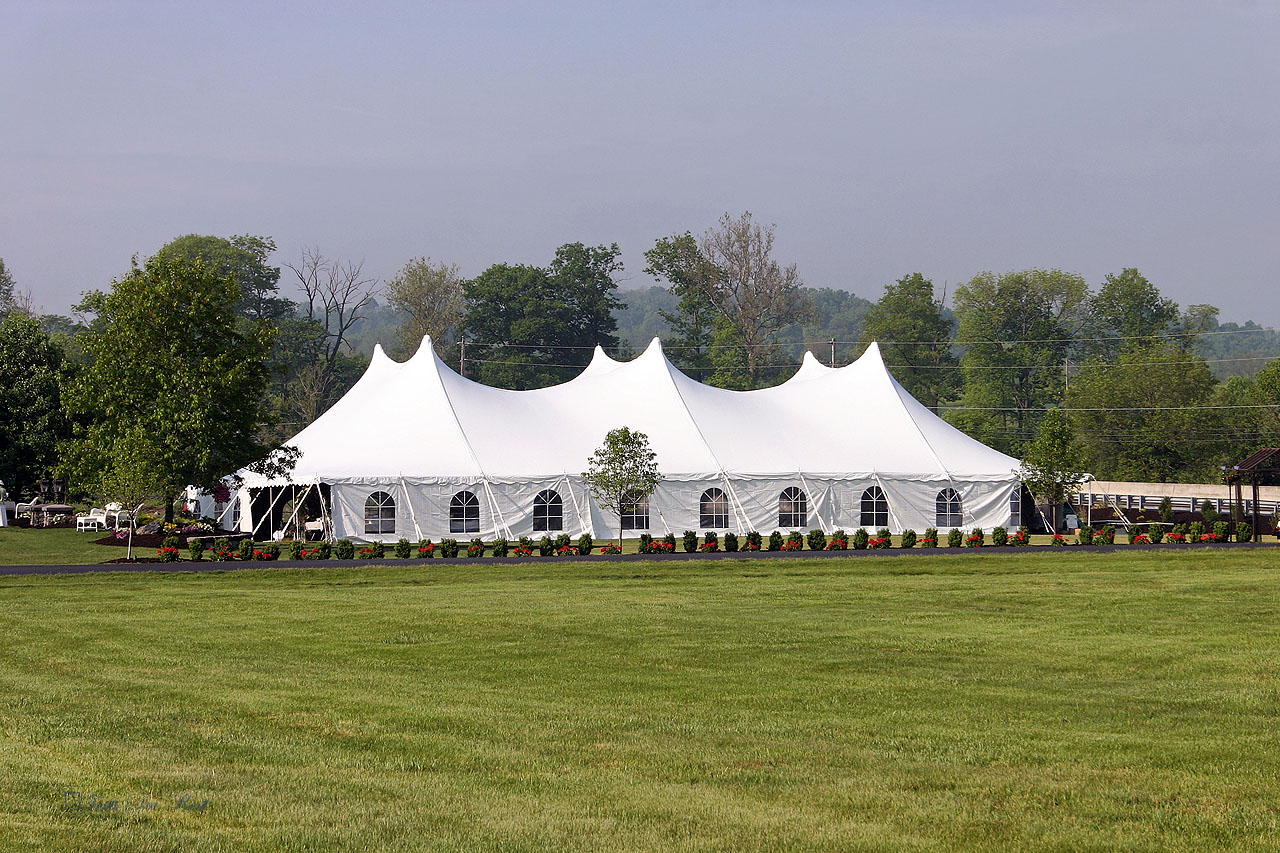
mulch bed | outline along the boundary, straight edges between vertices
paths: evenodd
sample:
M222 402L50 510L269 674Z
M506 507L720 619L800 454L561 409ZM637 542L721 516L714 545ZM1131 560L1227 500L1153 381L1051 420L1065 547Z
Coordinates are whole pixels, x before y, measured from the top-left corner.
M118 558L104 561L100 564L124 564L147 563L158 563L162 561L156 557L136 557L132 559L124 558Z
M158 548L163 547L165 536L161 534L144 534L134 533L133 538L133 548ZM113 533L93 541L94 544L127 547L129 543L128 537L117 539ZM187 548L187 543L186 537L179 535L179 548Z

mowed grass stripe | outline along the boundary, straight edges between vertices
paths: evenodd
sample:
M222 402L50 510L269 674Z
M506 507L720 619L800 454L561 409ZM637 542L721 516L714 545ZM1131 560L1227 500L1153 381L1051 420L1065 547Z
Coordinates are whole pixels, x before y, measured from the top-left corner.
M134 850L353 849L900 849L1117 846L1136 850L1274 847L1280 820L1277 736L1280 554L1240 551L1129 554L995 554L973 557L703 563L490 565L446 561L383 568L147 575L121 574L0 579L6 664L0 671L0 843L9 848ZM121 799L122 812L99 815L63 812L64 789ZM211 798L205 813L138 809L141 795L168 802L185 791Z

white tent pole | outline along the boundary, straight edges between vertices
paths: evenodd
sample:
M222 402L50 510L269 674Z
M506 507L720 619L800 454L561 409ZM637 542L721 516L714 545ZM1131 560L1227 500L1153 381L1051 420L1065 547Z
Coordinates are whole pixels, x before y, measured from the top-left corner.
M884 490L883 483L877 472L873 471L872 474L877 486L885 497L886 504L888 508L891 522L900 530L904 529L894 508L894 504L888 500L888 492Z
M743 535L749 531L749 520L745 509L742 505L740 500L725 469L721 468L720 472L723 482L730 497L731 503L734 509L735 518Z
M813 493L801 470L796 472L804 488L807 500L813 500ZM818 519L820 529L825 530L834 530L834 525L828 526L826 522L817 510L817 502L814 501L815 508L814 513Z
M282 526L282 530L287 530L290 524L294 523L299 509L309 493L312 487L308 485L303 493L301 498L295 498L295 506L289 518ZM295 525L295 535L298 532Z
M659 506L656 510L662 522L664 530L668 533L674 533L674 532L667 523L664 515L661 510Z
M565 488L568 492L573 503L578 519L579 526L583 533L587 532L587 525L586 521L583 517L582 509L573 493L572 484L569 480L567 472L562 473Z
M334 537L333 523L331 509L331 501L326 502L323 492L319 487L321 484L317 476L316 483L320 500L325 530L325 541L332 541Z
M507 524L486 477L482 476L481 481L484 487L485 492L490 505L491 513L496 517L505 533L505 537L509 540L513 537L510 528Z
M283 495L285 487L281 485L279 494L270 502L266 513L266 517L268 524L268 530L269 538L272 538L275 532L271 524L271 514L276 504ZM255 530L258 523L251 521L252 526ZM273 488L269 486L268 489ZM251 536L253 531L251 529Z
M408 506L416 537L418 541L422 541L422 533L417 521L412 499L405 479L402 475L399 479L404 494L404 498Z

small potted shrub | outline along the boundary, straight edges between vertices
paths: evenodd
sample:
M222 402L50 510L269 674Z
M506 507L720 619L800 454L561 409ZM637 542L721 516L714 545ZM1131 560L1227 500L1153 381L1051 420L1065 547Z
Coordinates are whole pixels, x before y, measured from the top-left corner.
M751 531L746 534L745 541L746 546L744 550L749 551L760 551L763 546L763 536L757 531Z
M1243 543L1252 541L1253 531L1251 525L1247 522L1241 522L1237 523L1236 534L1236 540Z
M842 529L836 529L832 534L827 547L828 550L847 550L849 546L849 538L846 532ZM832 543L839 543L833 546Z
M1111 525L1105 525L1099 535L1100 542L1095 543L1101 545L1115 545L1115 527Z
M769 535L768 544L768 551L780 551L785 541L783 536L779 531L775 530Z
M537 546L540 556L552 556L556 549L556 545L553 539L549 535L545 535L537 542Z
M610 541L600 548L600 553L606 555L616 555L621 554L621 548L614 542Z
M1003 547L1009 544L1009 536L1006 528L1002 526L998 526L993 529L992 536L992 545L999 547Z
M1205 532L1205 527L1204 523L1198 521L1190 524L1185 534L1187 540L1194 543L1200 541Z
M468 544L466 551L468 558L476 558L483 557L486 550L486 546L483 540L479 538L473 538Z
M397 559L409 559L412 554L412 547L410 543L407 539L402 537L394 544L394 554Z
M648 533L644 533L639 536L637 552L641 554L648 554L653 553L652 543L654 538Z
M870 537L865 528L860 528L853 534L852 540L853 550L867 550Z
M674 533L667 533L663 538L663 542L668 546L663 549L664 553L674 553L676 545L676 538Z
M905 549L914 548L917 541L917 533L912 529L908 528L903 531L900 542L900 547Z
M330 541L319 541L311 552L311 558L319 560L327 560L331 558L332 548Z
M459 544L457 540L452 538L445 538L441 541L439 550L442 558L447 558L452 559L457 557L459 552Z
M974 528L971 532L969 536L965 538L965 543L967 547L979 548L985 546L985 532L980 528Z
M435 556L435 544L428 538L419 541L417 548L417 553L420 558L431 558Z
M385 558L385 546L382 541L372 542L370 547L372 551L372 557L375 559L381 559Z
M704 553L715 552L719 552L719 542L716 532L708 531L705 535L703 544L699 546L698 551Z
M253 555L255 551L255 544L250 536L240 540L238 550L239 559L246 561L253 559Z
M278 560L281 550L280 545L274 541L263 545L261 551L267 555L265 559L273 560Z
M737 552L739 547L738 536L732 532L726 532L723 543L725 551L730 553Z
M804 536L798 531L792 531L788 534L787 543L793 547L785 550L802 550L804 546Z
M1213 531L1217 536L1219 541L1229 541L1230 535L1230 523L1227 521L1219 520L1213 524Z
M815 528L810 531L807 536L807 544L810 550L817 551L826 550L827 539L823 531Z
M1009 539L1010 544L1014 546L1027 546L1031 544L1029 529L1025 525L1018 527L1016 534Z
M1146 532L1149 539L1152 544L1158 544L1162 542L1165 536L1165 531L1162 525L1152 523L1148 528Z
M569 547L572 545L571 537L566 533L562 533L555 537L554 544L556 550L559 551L561 549Z
M963 531L958 528L954 528L949 531L947 539L947 547L952 548L961 548L964 544L964 536Z
M340 560L349 560L354 559L355 553L355 547L351 540L345 538L338 541L334 547L334 556Z
M303 559L305 548L305 543L300 540L291 540L289 544L289 560L298 561Z
M938 531L933 527L925 529L923 536L920 541L920 546L926 548L937 548L939 543L938 538Z
M696 532L687 530L682 534L682 545L685 552L690 553L696 552L698 548L698 537Z
M578 539L577 546L580 554L586 555L591 553L594 546L594 539L589 533L585 533Z
M508 541L505 537L498 537L492 544L491 549L494 557L505 557L509 555L510 545Z
M188 547L189 557L191 561L199 562L203 559L203 555L205 548L203 541L199 538L195 537L188 538Z

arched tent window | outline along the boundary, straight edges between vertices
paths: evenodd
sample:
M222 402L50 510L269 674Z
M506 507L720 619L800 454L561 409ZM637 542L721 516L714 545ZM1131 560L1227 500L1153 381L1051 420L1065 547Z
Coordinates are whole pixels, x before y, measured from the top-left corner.
M474 493L464 490L453 495L450 504L450 533L478 533L480 528L479 519L479 501Z
M957 491L952 488L946 488L939 492L936 498L936 526L940 528L957 528L963 526L963 515L962 500Z
M383 491L378 491L371 494L365 502L364 533L378 535L395 533L395 526L396 506L393 498L387 493Z
M720 530L729 528L729 502L725 492L717 488L711 488L703 493L700 500L699 513L699 526L704 529Z
M888 527L889 521L888 503L884 491L878 486L872 486L864 491L861 498L861 513L860 526L870 528Z
M548 489L539 492L534 498L533 509L533 528L535 532L558 531L563 530L563 500L556 490Z
M784 529L796 529L807 527L807 496L804 491L796 487L789 487L780 494L779 501L778 526Z
M622 508L621 525L622 530L643 530L649 528L649 501L647 496L629 494L624 497Z

